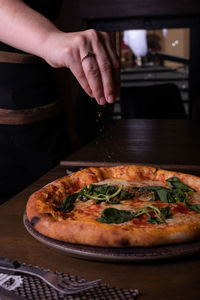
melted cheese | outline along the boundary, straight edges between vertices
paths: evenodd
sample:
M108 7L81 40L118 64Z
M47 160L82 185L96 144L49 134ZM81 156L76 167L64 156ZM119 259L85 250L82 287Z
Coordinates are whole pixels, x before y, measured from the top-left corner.
M103 210L107 208L112 207L121 210L129 210L134 212L149 202L153 198L146 195L142 195L132 199L126 200L122 200L120 204L109 204L104 201L98 204L95 204L95 200L92 199L85 202L77 200L75 203L75 207L71 214L72 214L72 218L80 219L96 219L100 217ZM185 221L193 222L197 221L200 222L200 215L195 212L191 210L183 211L179 208L177 203L164 203L160 201L152 201L149 203L160 208L168 206L171 206L172 217L166 220L166 223L156 224L157 228L162 228L167 225L184 224ZM129 181L114 179L107 179L97 183L94 184L98 185L102 185L103 184L119 186L119 188L122 184L124 189L130 190L134 187L151 186L166 186L162 183L148 180L141 182L133 181ZM139 227L156 226L153 224L149 224L141 221L136 222L132 220L115 226L122 226L120 225ZM190 203L194 204L200 204L200 194L195 192L191 199L190 198Z
M103 185L101 184L114 185L119 186L123 185L124 189L125 187L129 188L134 187L153 186L161 186L165 187L164 183L158 181L146 180L142 181L144 182L132 181L123 180L115 179L108 179L95 183L95 185Z

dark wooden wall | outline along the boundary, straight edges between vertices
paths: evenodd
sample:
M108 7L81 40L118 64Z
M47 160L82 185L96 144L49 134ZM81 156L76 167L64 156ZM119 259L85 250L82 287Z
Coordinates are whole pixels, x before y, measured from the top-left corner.
M100 0L80 0L80 10L82 18L89 19L122 18L132 17L167 16L177 16L192 15L196 15L200 14L200 0Z

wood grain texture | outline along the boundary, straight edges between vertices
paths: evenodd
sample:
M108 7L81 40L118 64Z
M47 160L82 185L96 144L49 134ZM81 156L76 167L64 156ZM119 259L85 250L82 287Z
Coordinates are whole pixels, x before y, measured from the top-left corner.
M120 120L115 126L93 141L68 157L61 163L68 162L75 165L84 165L84 162L87 162L86 166L93 162L103 164L136 164L134 163L141 164L152 165L158 167L185 170L191 170L200 173L200 141L199 137L200 127L200 121L178 120L160 120L131 119L127 120Z

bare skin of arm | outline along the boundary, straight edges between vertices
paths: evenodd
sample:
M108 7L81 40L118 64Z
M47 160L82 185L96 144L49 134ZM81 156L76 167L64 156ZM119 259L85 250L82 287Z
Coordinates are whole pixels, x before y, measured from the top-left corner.
M36 55L42 58L53 67L58 68L65 67L69 68L79 82L82 87L89 96L95 98L98 104L103 105L107 102L113 104L115 97L119 95L119 64L118 59L112 47L108 34L104 32L98 32L92 29L84 31L72 33L66 33L61 31L49 20L39 13L32 9L20 0L0 0L0 39L2 42L31 54ZM90 51L96 54L89 57L82 62L80 61Z

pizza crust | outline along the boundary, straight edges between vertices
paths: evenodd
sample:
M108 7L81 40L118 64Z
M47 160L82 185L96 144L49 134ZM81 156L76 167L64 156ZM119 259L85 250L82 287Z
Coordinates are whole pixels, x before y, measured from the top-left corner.
M200 227L196 226L195 222L189 225L185 224L181 224L173 226L168 226L164 228L136 228L130 229L122 226L118 227L114 226L115 225L100 224L96 222L78 221L71 221L71 220L56 222L58 221L53 221L49 218L45 216L43 219L36 224L35 229L41 233L54 239L71 243L82 244L104 247L135 247L139 246L146 247L191 241L200 237Z
M128 166L124 166L97 168L91 167L77 172L71 175L58 179L32 194L28 200L26 209L28 219L37 231L44 235L54 239L71 243L83 244L104 247L135 247L140 246L145 247L185 242L195 240L200 238L200 214L194 213L190 215L185 215L183 219L171 220L165 224L156 225L152 224L145 226L134 226L127 223L119 224L105 224L97 221L91 217L78 219L74 218L65 218L57 212L52 209L56 203L63 200L66 196L79 190L84 186L93 183L97 183L107 179L116 179L132 181L146 181L144 180L159 181L166 186L166 179L173 176L179 177L182 182L193 188L200 193L200 179L196 176L170 171L163 170L150 167L135 165Z

